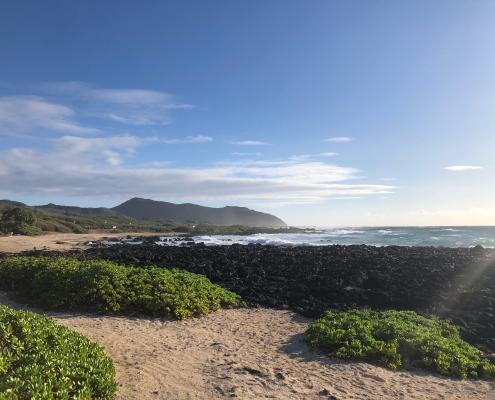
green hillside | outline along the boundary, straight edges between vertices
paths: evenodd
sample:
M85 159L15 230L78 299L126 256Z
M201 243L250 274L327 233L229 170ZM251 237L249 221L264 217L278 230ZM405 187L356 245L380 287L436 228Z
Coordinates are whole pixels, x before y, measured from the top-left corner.
M175 221L171 219L149 220L140 220L120 215L102 215L88 216L88 214L80 215L75 208L68 208L63 213L58 209L36 207L28 206L23 203L6 200L0 200L0 219L7 212L16 208L21 208L31 212L35 215L36 219L34 226L30 226L28 234L33 235L60 233L71 233L110 232L119 233L142 232L170 233L177 232L195 234L243 234L266 233L288 233L306 231L298 228L273 228L253 227L242 225L218 225L207 223L199 224L195 221ZM7 230L4 234L10 234Z
M187 223L170 220L160 220L156 221L138 220L129 217L119 216L83 216L71 213L68 209L65 213L57 213L41 210L40 208L28 206L22 203L5 200L0 200L0 219L7 212L16 208L21 208L32 212L36 217L36 222L34 226L30 227L30 234L35 235L54 233L87 233L97 231L110 231L118 233L133 232L155 232L159 233L174 232L187 232L191 230L194 223Z

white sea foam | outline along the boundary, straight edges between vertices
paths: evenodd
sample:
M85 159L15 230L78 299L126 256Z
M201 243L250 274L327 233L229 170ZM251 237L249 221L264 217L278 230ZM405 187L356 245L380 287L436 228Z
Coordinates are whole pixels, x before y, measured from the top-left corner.
M401 231L383 230L378 230L377 232L382 235L399 235L404 233Z
M348 229L339 229L339 230L328 232L328 235L333 236L342 236L349 235L362 234L366 232L364 231Z
M440 232L444 231L461 232L465 230L462 229L445 228L443 229L432 229L431 232Z
M479 244L486 248L493 248L495 244L495 227L469 227L465 229L458 229L458 227L447 228L423 229L425 227L358 227L356 228L325 228L324 233L312 234L303 233L287 234L258 234L246 236L242 235L201 235L193 237L196 243L202 242L207 246L216 246L237 244L244 245L253 244L283 246L325 246L338 244L343 245L363 244L377 246L401 245L406 246L427 246L464 247L473 247ZM175 237L161 237L167 242L157 242L157 244L165 246L185 246L187 242L184 237L173 236ZM126 244L133 245L141 244L143 242L133 242L132 239L122 239ZM108 245L122 244L117 242L107 242Z

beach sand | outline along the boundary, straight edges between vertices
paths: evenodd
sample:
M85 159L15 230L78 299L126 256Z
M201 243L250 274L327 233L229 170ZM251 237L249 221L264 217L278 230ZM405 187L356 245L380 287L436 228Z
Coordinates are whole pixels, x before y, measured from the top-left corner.
M117 371L117 379L120 383L116 399L206 399L235 398L248 400L257 399L483 399L495 399L495 382L451 379L423 372L391 371L365 363L347 362L329 358L317 351L311 351L305 340L304 332L310 320L291 312L267 309L220 310L205 317L179 321L157 318L104 316L62 312L47 312L56 322L82 334L103 346L113 361ZM12 308L42 312L11 301L6 293L0 291L0 302Z
M260 308L254 309L221 310L205 317L179 321L160 318L89 315L69 312L44 312L15 302L4 292L0 292L0 302L12 308L28 310L49 315L58 323L83 334L104 347L106 352L112 359L117 371L117 379L120 383L116 399L208 399L233 398L249 400L256 399L440 399L495 399L495 382L451 379L421 371L406 372L402 371L395 372L365 363L346 362L328 357L318 351L312 351L305 341L304 332L311 321L292 312ZM17 236L0 239L0 251L11 253L45 247L54 250L70 249L83 242L111 235L105 233L82 235L58 235L38 237ZM66 242L62 245L55 245L56 240Z
M181 233L114 233L110 232L97 232L85 234L50 234L38 236L27 236L17 235L0 237L0 252L13 253L17 253L23 251L36 249L39 250L47 250L62 251L74 249L88 249L89 247L83 244L89 241L96 241L105 238L117 238L129 236L174 236Z

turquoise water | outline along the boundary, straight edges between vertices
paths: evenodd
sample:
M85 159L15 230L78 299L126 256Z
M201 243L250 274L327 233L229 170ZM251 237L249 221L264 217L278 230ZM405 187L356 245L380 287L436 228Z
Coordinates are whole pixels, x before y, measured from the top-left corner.
M478 245L489 248L495 248L495 227L468 227L464 226L458 227L364 227L342 228L322 228L323 233L315 234L262 234L247 236L226 235L222 236L194 236L195 241L203 242L207 245L227 245L235 243L244 244L254 243L278 245L303 245L362 244L380 246L398 245L405 246L434 246L457 247L472 247Z

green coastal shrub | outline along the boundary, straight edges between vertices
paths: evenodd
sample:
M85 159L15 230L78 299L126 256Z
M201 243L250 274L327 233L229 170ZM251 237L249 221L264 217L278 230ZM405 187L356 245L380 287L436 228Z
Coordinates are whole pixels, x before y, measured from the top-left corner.
M320 319L309 325L306 334L311 345L324 349L341 358L360 360L376 363L394 370L400 367L409 368L418 367L430 370L441 374L459 378L471 377L488 379L495 378L495 366L481 357L483 353L460 338L458 327L437 318L425 318L412 311L393 311L379 312L368 310L354 310L346 312L336 313L328 311Z
M118 384L114 381L115 370L111 360L104 352L102 347L90 341L82 335L57 324L50 318L25 311L15 311L0 304L0 399L108 399L112 399Z
M137 312L159 316L170 316L180 319L207 314L224 307L229 308L241 306L240 296L212 283L204 276L176 269L170 270L155 267L139 268L121 266L109 261L80 261L68 258L26 257L12 257L0 261L0 285L1 289L18 291L26 295L39 306L52 309L76 309L101 312Z

